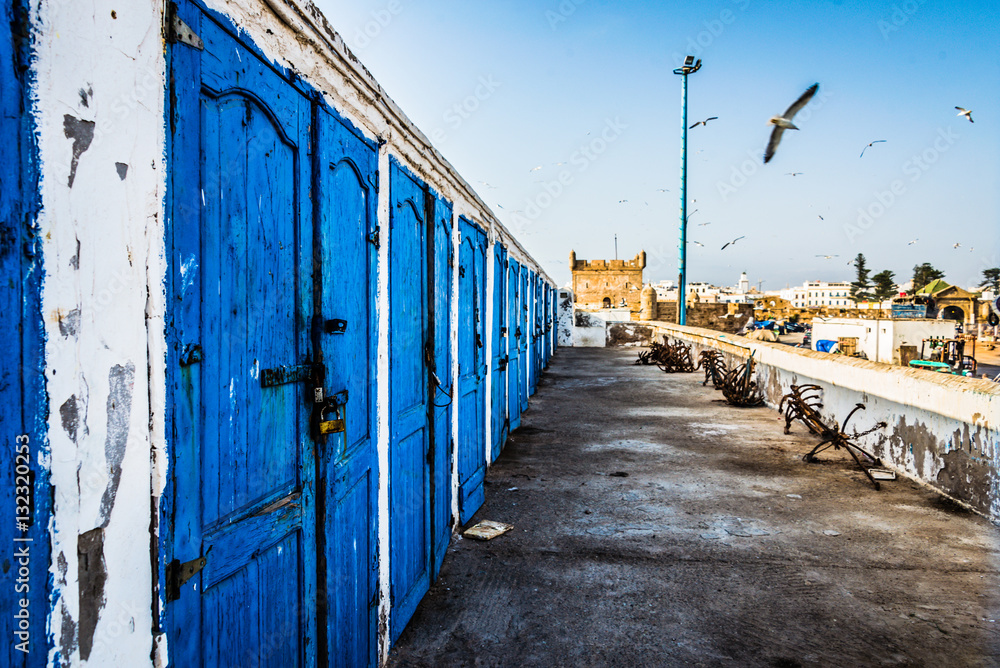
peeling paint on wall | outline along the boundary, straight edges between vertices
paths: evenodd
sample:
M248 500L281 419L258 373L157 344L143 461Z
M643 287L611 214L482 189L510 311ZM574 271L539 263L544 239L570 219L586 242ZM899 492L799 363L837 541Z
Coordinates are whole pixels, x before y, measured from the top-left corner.
M67 186L73 188L80 156L89 149L94 137L95 125L94 121L84 121L66 113L64 117L64 133L66 138L73 140L72 147L72 155Z
M94 634L100 614L106 602L104 589L108 577L104 555L104 529L96 528L80 535L78 541L79 597L79 645L81 658L85 661L89 659L93 646Z

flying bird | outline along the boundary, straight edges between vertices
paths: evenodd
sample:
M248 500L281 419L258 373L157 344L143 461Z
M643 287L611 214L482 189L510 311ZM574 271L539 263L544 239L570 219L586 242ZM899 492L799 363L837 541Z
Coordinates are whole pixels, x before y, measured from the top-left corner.
M702 121L696 122L689 127L690 130L700 125L706 126L709 121L718 119L718 117L709 117Z
M790 172L792 173L787 173L784 175L789 175L794 177L800 175L805 174L801 172Z
M872 147L874 143L883 143L887 141L888 140L874 140L874 141L867 144L863 149L859 158L863 156L868 147Z
M479 183L480 183L486 187L492 189L496 189L496 187L492 185L487 182L483 181L479 181Z
M817 214L820 220L825 220L825 218L821 215Z
M656 192L669 192L669 189L663 188L660 188L656 189Z
M629 201L626 199L621 199L623 200L619 200L618 203L626 203Z
M532 172L537 171L542 169L542 167L543 166L539 165L535 167L534 167L529 170L529 172Z
M690 241L687 243L693 243L698 246L703 247L704 247L704 244L696 241Z
M920 240L917 238L915 238L915 239L908 242L908 245L912 245L918 241Z
M781 140L783 133L786 129L790 129L799 130L792 122L794 116L810 101L817 91L820 84L816 83L804 92L785 112L782 116L776 116L769 119L769 123L775 126L772 131L764 157L764 164L768 163L772 158Z
M960 243L956 243L953 245L953 249L958 249L961 245Z
M955 109L959 110L959 114L956 116L964 116L968 119L970 123L974 122L971 115L973 110L968 110L963 108L959 106L956 106Z
M720 250L724 250L727 247L734 244L741 239L745 238L745 234L744 236L737 237L737 238L731 241L726 243Z
M706 226L712 224L711 222L704 222L706 223L701 223L697 225L699 226Z
M839 255L816 255L816 257L820 257L826 259L831 259L837 257L839 257Z

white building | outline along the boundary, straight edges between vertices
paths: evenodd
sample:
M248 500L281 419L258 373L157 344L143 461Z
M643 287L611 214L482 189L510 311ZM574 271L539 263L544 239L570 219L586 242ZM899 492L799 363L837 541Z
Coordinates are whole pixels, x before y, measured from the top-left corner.
M956 322L949 320L921 319L896 319L814 318L813 323L812 346L815 351L818 341L825 340L837 341L843 337L857 339L857 350L864 353L868 360L892 364L899 362L899 350L901 346L914 346L919 356L922 340L932 338L945 339L954 337ZM926 346L925 355L931 350Z
M847 282L834 282L810 281L800 286L783 289L778 292L781 298L788 300L796 308L808 308L831 307L849 308L854 306L854 302L850 297L850 290L851 284Z

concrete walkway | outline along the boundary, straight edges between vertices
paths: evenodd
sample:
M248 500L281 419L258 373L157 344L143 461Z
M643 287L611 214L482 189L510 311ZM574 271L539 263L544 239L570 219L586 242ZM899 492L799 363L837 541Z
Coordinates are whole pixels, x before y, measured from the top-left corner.
M799 425L786 437L774 409L732 409L696 374L667 375L655 367L633 367L637 349L559 349L519 429L488 474L486 503L476 517L511 523L516 529L489 542L453 539L441 574L391 653L391 666L1000 666L1000 597L998 593L998 528L906 479L885 483L876 492L843 452L825 452L821 463L807 464L800 459L816 441ZM870 426L861 414L853 421L859 430Z

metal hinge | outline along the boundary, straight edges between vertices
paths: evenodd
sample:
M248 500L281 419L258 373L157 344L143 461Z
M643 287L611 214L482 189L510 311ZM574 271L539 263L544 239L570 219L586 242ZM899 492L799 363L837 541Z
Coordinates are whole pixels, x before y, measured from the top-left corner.
M380 227L376 226L373 230L367 237L367 241L375 246L376 250L380 248Z
M179 43L187 45L200 50L204 50L204 45L203 40L177 15L177 8L175 4L171 3L169 10L169 40L174 43Z
M179 599L181 587L195 575L201 571L207 563L207 557L203 556L190 561L181 563L176 558L168 564L166 568L166 601L169 602Z
M380 188L380 172L374 171L368 178L369 182L372 186L376 193L378 193Z

